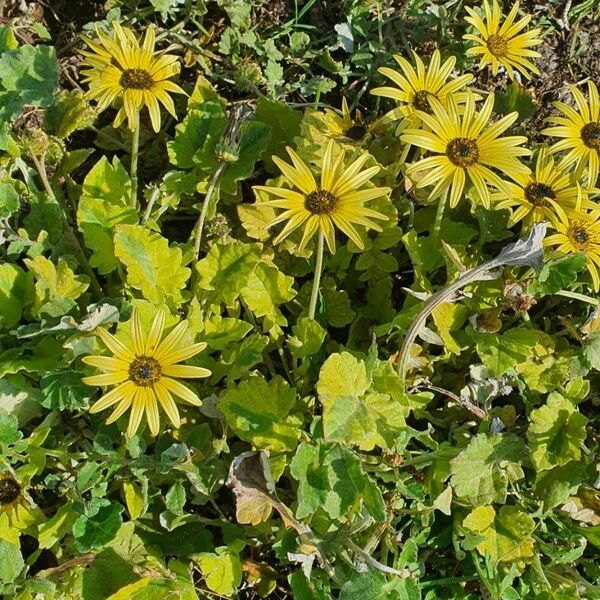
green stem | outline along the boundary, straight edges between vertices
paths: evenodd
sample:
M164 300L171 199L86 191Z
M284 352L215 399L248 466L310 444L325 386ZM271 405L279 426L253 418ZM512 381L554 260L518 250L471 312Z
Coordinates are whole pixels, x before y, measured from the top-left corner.
M139 147L140 123L139 112L136 118L135 127L132 133L131 148L130 176L132 185L131 190L131 200L133 208L137 208L138 180L138 163Z
M83 270L90 280L90 288L95 297L99 299L105 296L93 270L89 264L79 240L73 228L67 215L66 207L59 201L50 184L45 165L45 160L43 156L41 158L31 155L32 160L36 168L45 190L51 200L58 205L62 224L65 232L66 241L75 253L79 263Z
M194 248L194 261L197 262L199 258L203 229L210 203L220 177L227 163L221 161L210 183L204 199L200 215L194 228L195 243Z
M319 293L321 275L323 262L324 246L324 237L323 232L319 229L318 239L316 260L313 284L309 308L309 318L314 319L315 317L317 301Z
M597 306L600 305L600 300L591 297L586 295L573 292L566 290L560 290L556 292L555 291L555 295L561 296L578 300Z
M432 234L432 243L434 246L438 243L440 235L441 225L443 217L448 196L448 189L447 189L440 198L438 204Z
M152 193L148 202L144 215L142 219L142 224L145 224L149 219L151 215L154 205L160 194L160 188L157 187Z

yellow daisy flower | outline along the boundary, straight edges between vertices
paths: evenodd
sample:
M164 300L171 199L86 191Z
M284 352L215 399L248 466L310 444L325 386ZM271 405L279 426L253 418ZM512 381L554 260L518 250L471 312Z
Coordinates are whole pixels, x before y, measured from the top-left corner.
M377 70L390 79L397 87L381 87L371 90L371 94L393 99L399 103L398 107L384 115L383 120L397 120L403 118L408 119L407 126L414 128L421 126L421 120L418 115L419 111L431 114L430 98L435 98L444 106L448 96L454 95L455 101L463 103L466 98L466 93L458 91L463 88L473 79L473 75L469 74L462 75L454 79L448 80L456 62L456 57L451 56L442 65L440 51L435 50L427 67L419 56L413 51L414 62L417 70L406 59L399 55L393 55L400 68L401 72L388 67L382 67Z
M89 83L87 98L98 100L98 110L103 111L116 99L122 99L122 106L118 112L113 125L118 128L126 116L130 130L135 130L140 112L145 105L148 109L153 128L157 133L160 129L161 119L159 101L174 116L176 116L174 105L169 93L185 93L180 87L168 79L179 72L178 60L177 56L155 51L155 31L153 26L147 27L142 44L130 29L121 26L115 21L113 25L113 33L112 37L96 29L98 41L85 40L91 51L81 51L84 56L82 73L85 77L84 82Z
M576 177L580 177L587 166L588 170L588 187L593 188L598 177L600 158L600 101L597 86L590 80L588 86L589 104L580 90L574 86L569 86L580 112L562 102L553 102L554 106L562 112L564 116L551 117L547 120L557 125L541 130L544 135L565 138L551 146L551 152L569 150L560 163L563 168L574 164Z
M323 117L325 128L324 134L328 137L335 139L357 140L363 137L367 130L360 112L356 111L354 119L352 116L345 96L342 100L342 105L341 116L338 111L326 108Z
M362 167L369 157L368 153L363 154L348 166L344 167L344 150L339 152L338 157L334 160L334 142L330 139L322 160L320 179L319 184L310 169L289 146L287 150L293 162L293 166L273 155L273 160L291 185L300 191L282 187L255 186L254 189L274 195L277 199L259 203L263 206L270 206L286 209L267 226L270 227L287 220L288 222L276 238L274 243L278 243L304 224L304 232L299 249L303 249L318 229L323 233L330 252L335 253L335 228L341 229L361 250L364 245L354 225L358 224L378 231L382 228L370 219L388 220L386 216L364 206L365 202L387 195L392 189L385 187L359 189L381 170L377 165L361 171Z
M497 0L493 0L491 5L484 0L485 19L483 20L471 7L465 7L469 15L465 20L475 27L479 35L469 34L463 35L464 39L474 41L477 45L467 50L468 55L481 55L479 66L480 70L491 63L492 75L496 75L500 65L504 66L510 79L514 79L514 70L520 71L528 80L530 76L529 71L539 75L539 70L527 59L542 56L531 48L542 43L540 36L541 31L538 27L520 34L532 19L528 15L516 21L520 2L515 3L501 26L500 23L502 16Z
M12 525L13 518L18 518L19 507L27 507L27 502L21 485L10 473L2 473L0 476L0 514L6 514L9 524Z
M145 413L152 435L157 435L160 429L159 404L176 429L180 424L180 416L173 395L194 406L201 406L201 401L193 391L174 378L200 378L209 376L211 372L205 368L176 364L200 353L206 346L205 342L180 347L188 328L187 321L180 322L161 342L167 312L162 308L157 313L146 337L143 332L138 311L134 308L131 321L131 347L126 345L102 328L97 328L97 333L115 357L97 356L85 356L83 362L106 371L106 373L83 378L85 384L95 386L117 385L91 407L90 412L96 413L117 404L116 408L107 420L107 424L114 422L131 407L131 412L127 434L130 438L135 434Z
M514 209L507 225L512 226L523 219L526 228L530 227L532 223L548 220L552 222L556 221L558 217L566 218L565 212L570 213L576 208L580 192L579 187L574 181L571 174L564 169L556 166L553 158L546 147L542 147L536 157L534 174L513 173L512 176L516 184L506 183L510 192L508 196L504 193L492 194L492 201L497 201L495 209ZM588 201L586 196L584 200L584 207L594 208L594 203Z
M600 276L598 270L600 266L600 211L596 210L595 212L583 212L570 218L564 215L553 226L558 232L549 236L544 241L545 246L557 246L557 250L564 253L585 253L587 260L587 267L591 275L595 292L600 291Z
M488 183L502 190L507 190L506 184L490 167L498 169L512 177L519 174L530 174L530 169L519 161L518 157L531 155L531 151L519 146L528 140L523 136L498 137L515 122L518 114L513 112L490 124L494 100L493 94L489 95L480 112L476 112L474 96L468 93L463 115L459 115L459 110L453 97L447 98L447 108L434 98L431 98L432 115L419 111L419 116L431 131L416 129L407 129L402 137L403 141L428 150L434 154L415 163L406 170L409 175L427 169L431 169L417 184L418 188L436 184L429 196L430 200L440 197L450 190L450 204L453 208L462 196L467 179L471 182L482 204L489 209L491 198Z

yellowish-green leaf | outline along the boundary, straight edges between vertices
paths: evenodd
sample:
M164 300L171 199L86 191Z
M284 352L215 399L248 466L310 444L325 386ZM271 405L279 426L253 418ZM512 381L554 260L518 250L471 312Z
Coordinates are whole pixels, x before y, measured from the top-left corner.
M503 505L497 513L493 506L481 506L474 509L463 521L463 527L469 531L479 535L485 539L475 546L483 557L487 552L494 562L514 563L521 571L534 556L534 541L531 535L535 528L535 522L527 513L517 506Z
M190 269L182 265L183 258L181 249L176 247L170 247L168 241L164 237L141 226L133 225L119 225L116 229L114 240L115 244L115 254L127 269L127 283L134 288L141 291L145 298L155 304L166 303L172 307L178 307L183 301L182 291L190 275Z

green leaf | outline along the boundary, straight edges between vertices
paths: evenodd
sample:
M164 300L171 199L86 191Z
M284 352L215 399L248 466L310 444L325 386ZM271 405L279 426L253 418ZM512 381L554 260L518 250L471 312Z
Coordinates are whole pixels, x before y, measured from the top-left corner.
M128 481L123 483L123 488L126 505L130 518L134 521L136 520L145 513L148 507L147 496L147 483L146 486L146 490L135 481Z
M269 450L273 452L284 452L293 450L297 445L301 432L300 428L301 422L296 416L290 414L296 400L296 392L280 377L276 377L268 382L258 375L241 382L238 386L225 392L221 399L219 406L232 430L242 439L252 444L254 448Z
M339 328L344 327L353 321L356 315L355 311L352 308L350 299L346 291L339 288L334 278L325 276L322 280L320 291L321 303L321 308L326 320L331 326ZM306 304L299 298L303 305L307 307L306 314L308 311L308 301L312 284L306 284L303 288L302 298L306 298Z
M40 380L40 387L44 396L41 405L47 408L58 410L74 409L83 407L96 392L93 388L82 383L81 378L81 373L68 369L48 374Z
M421 595L416 583L411 579L404 579L397 577L393 577L388 581L384 574L376 570L370 568L364 572L353 572L349 580L343 585L339 596L339 600L368 600L421 600Z
M70 136L73 132L91 125L93 112L88 106L85 100L83 92L79 90L62 90L54 100L53 104L47 110L45 116L48 132L59 138L64 139Z
M583 445L586 435L586 417L578 412L575 406L556 392L549 395L545 405L531 412L527 436L531 449L533 463L538 471L548 470L580 458Z
M288 346L293 356L297 358L301 358L313 355L317 353L321 347L327 333L325 329L315 320L307 317L300 317L297 322L292 328L294 335L288 339Z
M231 381L239 379L248 372L252 367L263 362L263 352L269 342L269 337L259 334L253 334L242 341L241 344L232 344L223 350L219 362L211 367L213 374L212 380L217 381L225 376Z
M112 540L118 532L122 522L121 515L123 508L121 505L114 504L105 499L93 498L84 508L84 512L76 520L73 525L72 532L75 539L75 545L80 552L86 552L92 549L102 547Z
M204 322L203 339L209 347L215 350L223 350L228 344L242 340L252 329L252 325L239 319L214 315Z
M165 503L168 510L177 515L182 515L184 506L186 501L186 494L184 486L181 482L177 482L171 486L165 497Z
M177 9L178 5L184 4L186 0L150 0L150 3L154 8L156 12L160 12L162 20L165 20L174 13L172 12Z
M167 239L156 233L152 232L145 227L136 225L117 225L114 239L115 247L115 256L127 267L127 283L136 289L140 290L146 299L155 304L166 303L172 307L178 307L184 300L181 292L184 288L190 275L190 269L182 265L183 259L181 248L170 247Z
M476 341L478 354L492 376L499 377L511 368L519 364L525 363L535 354L534 349L537 344L542 343L542 338L547 337L543 332L524 327L517 327L499 334L485 333L472 335Z
M176 126L175 139L167 144L168 154L172 164L182 169L188 169L196 166L202 174L209 174L215 171L218 161L216 157L216 145L225 129L227 117L222 106L217 102L206 102L189 112L184 120Z
M77 475L76 486L77 491L81 494L92 489L100 480L102 476L102 464L92 461L88 461L83 464Z
M19 195L12 184L7 182L0 182L0 219L5 219L18 210L20 204L19 199Z
M494 111L503 114L507 114L516 111L519 116L519 120L523 120L532 116L536 108L534 100L528 91L515 80L513 80L504 93L495 93Z
M60 316L69 311L75 306L75 301L89 286L86 276L76 275L65 260L60 257L57 266L48 259L42 256L38 256L33 259L25 259L24 263L34 275L36 281L35 286L36 299L31 311L36 315L43 313L53 316Z
M294 278L284 274L275 266L260 262L247 279L247 285L241 290L241 296L243 300L258 318L264 317L263 328L265 332L269 332L275 337L283 333L281 327L287 325L287 320L277 307L291 300L296 294L294 287Z
M261 251L259 244L246 244L239 242L235 242L228 244L214 244L205 258L199 261L196 266L199 274L198 288L212 292L209 296L212 302L231 305L246 286L247 282L259 263Z
M386 515L385 504L378 488L364 472L359 459L353 452L339 446L327 447L322 445L316 446L304 443L298 447L290 466L290 472L299 483L296 517L301 519L311 515L319 508L323 508L332 519L340 518L359 500L363 501L369 513L378 521L384 521Z
M515 563L519 569L523 569L527 563L532 560L534 553L534 541L531 535L535 528L535 522L527 513L517 506L509 506L505 505L500 508L498 512L491 506L481 506L474 509L463 521L464 528L485 538L475 546L483 557L488 552L493 562Z
M104 155L92 168L88 173L83 183L82 193L78 205L77 218L79 229L83 234L86 247L93 251L90 260L91 266L98 269L99 273L105 275L115 270L118 265L113 240L115 228L118 224L134 224L138 222L138 213L131 205L131 182L127 171L117 157L113 158L112 165Z
M5 262L0 265L0 326L4 328L8 328L12 327L19 322L23 309L32 303L35 297L35 293L32 273L27 273L18 266Z
M13 50L17 49L19 45L14 33L12 23L10 22L0 26L0 54L8 50Z
M201 572L207 586L212 592L223 596L230 597L234 594L241 583L242 577L242 566L239 558L238 553L227 547L219 547L212 553L201 553L193 557L194 561L199 565Z
M25 564L20 549L16 546L4 540L0 539L0 581L5 584L9 584L16 580L19 575L24 568Z
M255 116L257 120L267 124L271 129L271 133L264 161L267 169L270 173L276 173L278 172L271 158L274 155L283 155L286 145L290 144L294 137L300 134L301 113L282 102L270 99L265 96L261 96L257 103Z
M457 497L462 500L474 506L489 504L496 502L504 502L506 497L508 482L523 477L523 471L517 464L527 459L527 452L525 446L517 436L494 434L495 435L478 434L469 444L451 463L451 484Z
M6 376L0 379L0 410L5 410L8 414L13 415L17 418L20 427L26 424L40 413L41 391L30 383L31 380L21 375L15 375L13 376Z
M565 503L570 496L575 494L584 479L585 473L585 465L580 462L572 461L558 467L555 467L550 470L538 472L533 490L535 495L543 501L544 505L544 510L548 511L555 507Z
M551 259L545 262L542 268L537 274L535 280L529 285L529 291L534 295L538 297L554 294L560 290L567 289L577 280L577 276L580 271L585 268L587 259L585 253L571 253L557 258Z
M36 46L26 45L19 48L3 52L0 56L0 120L11 121L21 113L25 105L47 107L52 103L53 93L58 84L57 60L55 51L53 47L40 45Z
M69 502L60 506L54 516L47 521L39 525L39 531L38 540L41 548L51 548L60 541L66 535L71 532L72 526L78 516L73 507L73 503Z
M7 413L6 411L0 409L0 444L5 444L7 445L15 443L23 437L18 428L18 422L16 417Z
M236 160L228 164L224 170L221 178L220 187L222 193L232 195L237 194L237 183L251 176L254 171L255 163L261 158L267 147L270 135L270 127L258 121L247 121L242 124L238 133L239 140L235 149Z
M397 439L398 435L406 426L404 419L409 410L389 395L368 391L371 383L367 376L365 363L346 352L331 355L322 366L317 385L318 397L323 406L323 426L326 440L344 442L357 445L363 450L371 450L376 446L384 448L391 448Z

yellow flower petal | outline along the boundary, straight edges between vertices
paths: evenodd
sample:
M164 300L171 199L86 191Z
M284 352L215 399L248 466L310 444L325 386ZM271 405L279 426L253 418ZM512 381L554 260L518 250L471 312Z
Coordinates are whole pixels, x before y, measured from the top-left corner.
M162 408L175 428L179 428L180 424L180 415L176 404L167 388L159 381L155 384L154 389L155 393Z
M135 391L135 385L130 381L125 381L100 398L97 402L94 403L90 409L90 413L93 414L100 412L122 400L127 398L131 399Z
M137 356L143 356L145 353L146 347L145 349L144 337L139 312L135 307L132 312L131 325L131 337L134 351Z
M122 360L104 356L87 356L82 358L83 363L108 371L126 371L129 367L129 361L124 361Z
M176 396L189 403L195 406L201 406L202 402L196 394L186 386L175 380L167 377L163 377L160 382L166 389Z
M129 422L127 430L127 437L132 438L138 430L144 411L148 390L148 388L139 388L137 396L132 400Z
M157 436L160 430L160 418L157 399L153 390L150 387L146 398L145 405L146 417L149 425L150 431L153 436Z
M202 342L177 350L174 350L165 354L163 358L161 358L161 365L169 365L189 359L199 353L206 348L207 344Z
M129 376L127 371L118 371L99 375L90 376L82 378L82 382L87 385L94 386L103 386L117 384L122 382L126 380Z
M128 363L134 359L134 353L115 337L103 328L99 326L95 331L99 336L110 351L119 359Z
M212 374L210 370L201 367L184 365L174 365L176 364L163 367L162 372L166 376L182 378L201 378L208 377Z

